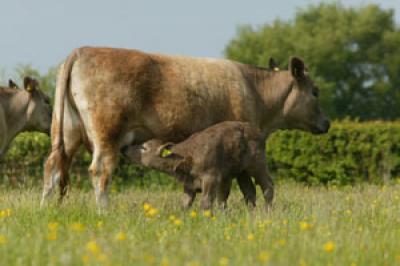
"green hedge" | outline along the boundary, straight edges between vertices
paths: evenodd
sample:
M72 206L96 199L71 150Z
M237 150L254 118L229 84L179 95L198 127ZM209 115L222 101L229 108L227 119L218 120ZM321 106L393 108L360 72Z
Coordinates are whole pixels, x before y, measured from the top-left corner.
M288 178L312 184L320 183L349 184L362 181L377 182L385 182L400 176L400 122L370 122L362 123L345 121L334 123L328 135L317 136L297 131L281 131L272 135L267 143L267 162L272 174L278 178ZM34 182L41 179L43 171L43 163L48 154L50 143L49 138L42 134L21 134L13 143L6 157L2 159L0 170L4 181L13 177L27 181ZM128 164L122 161L115 174L117 182L135 182L143 185L156 184L173 184L170 178L166 178L161 174ZM87 169L90 162L90 155L81 151L75 160L71 173L73 178L80 180L87 180Z

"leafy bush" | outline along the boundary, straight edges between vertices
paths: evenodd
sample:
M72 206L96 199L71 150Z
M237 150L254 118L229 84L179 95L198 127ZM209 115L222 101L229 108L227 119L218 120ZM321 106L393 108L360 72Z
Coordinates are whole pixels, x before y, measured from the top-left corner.
M281 131L272 135L267 142L267 163L273 175L278 178L288 178L311 184L321 183L326 184L350 184L361 181L376 182L385 182L400 175L400 122L368 122L364 123L345 121L334 123L329 134L318 136L298 131ZM50 139L44 134L21 134L13 143L6 157L2 159L0 170L5 179L14 177L32 182L36 182L42 178L44 162L48 155L50 147ZM129 164L122 159L114 178L115 183L125 182L132 182L138 185L148 186L152 184L175 185L172 178L168 178L162 174ZM73 163L71 174L72 178L79 181L87 182L87 169L90 163L91 155L81 150Z
M282 131L271 136L267 144L267 161L272 173L279 177L290 178L309 183L322 183L349 184L360 181L381 182L386 182L391 178L400 176L400 148L399 144L400 138L400 122L373 122L361 123L344 121L340 123L334 123L328 135L317 136L297 131Z

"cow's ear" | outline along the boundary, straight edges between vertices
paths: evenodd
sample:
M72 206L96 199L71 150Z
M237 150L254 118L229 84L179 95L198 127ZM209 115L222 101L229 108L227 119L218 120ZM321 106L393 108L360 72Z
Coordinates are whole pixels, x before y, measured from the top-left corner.
M271 57L269 60L269 69L272 71L278 71L280 70L275 60Z
M289 63L289 70L294 78L298 80L300 80L304 78L305 76L305 67L304 63L300 58L296 57L291 57Z
M8 85L9 88L13 88L17 89L18 87L18 85L11 79L9 79L8 84Z
M25 90L26 90L31 93L32 92L34 92L37 88L38 84L37 80L34 79L28 76L27 75L24 79L24 86Z

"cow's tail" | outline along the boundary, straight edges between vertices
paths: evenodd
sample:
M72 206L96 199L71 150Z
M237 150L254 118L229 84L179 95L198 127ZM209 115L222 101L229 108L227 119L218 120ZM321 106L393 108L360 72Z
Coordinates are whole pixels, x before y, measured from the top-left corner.
M67 96L67 92L70 86L71 73L73 65L77 58L79 54L79 49L75 49L69 56L66 60L64 64L63 69L59 77L60 80L57 85L58 89L57 97L56 102L58 103L57 110L55 110L56 114L55 114L58 119L53 119L53 123L57 124L52 126L55 127L52 146L52 152L57 150L64 154L64 117L65 101Z
M67 173L66 155L64 141L64 108L68 90L70 86L71 73L73 65L79 54L79 50L74 50L66 60L58 76L56 92L56 103L52 121L52 150L45 164L44 175L44 188L41 203L41 207L43 207L48 197L52 192L56 184L60 184L60 201L65 194L68 180L66 179Z

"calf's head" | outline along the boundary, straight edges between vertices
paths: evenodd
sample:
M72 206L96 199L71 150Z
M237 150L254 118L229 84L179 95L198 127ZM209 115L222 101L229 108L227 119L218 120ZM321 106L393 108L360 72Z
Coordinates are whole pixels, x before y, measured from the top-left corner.
M303 61L296 57L291 57L289 64L289 71L288 75L290 76L288 84L289 84L288 93L283 105L282 113L287 128L292 129L298 129L310 132L314 134L320 134L327 133L330 127L330 122L327 116L323 112L320 107L318 98L319 96L319 90L310 77L305 68Z
M34 79L29 77L24 77L24 88L27 93L29 93L29 100L27 108L27 121L26 130L31 131L37 131L49 134L51 125L52 109L49 97L45 93L40 90L39 86L38 81Z
M174 174L186 173L190 170L192 163L191 156L183 156L175 153L170 149L175 145L172 143L164 143L160 140L156 139L152 139L140 145L131 145L123 148L122 153L132 162L141 164L145 166L163 171Z

